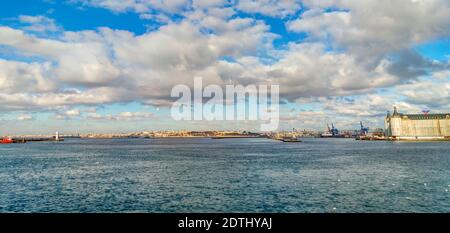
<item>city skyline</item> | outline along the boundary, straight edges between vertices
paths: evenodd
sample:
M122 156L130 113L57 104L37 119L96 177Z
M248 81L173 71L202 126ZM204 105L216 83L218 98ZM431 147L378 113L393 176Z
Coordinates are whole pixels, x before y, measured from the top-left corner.
M3 4L0 14L0 110L1 134L51 133L56 131L79 132L135 132L149 130L254 130L260 127L258 122L188 121L178 122L170 119L170 106L175 99L170 98L171 89L178 84L193 85L193 77L202 77L205 83L218 85L237 84L243 85L276 84L280 85L280 131L294 128L324 130L327 123L334 123L341 129L358 128L360 120L372 128L382 127L386 112L397 106L402 113L419 113L424 109L429 109L431 113L450 112L450 3L444 0L352 1L255 1L193 0L159 1L77 0L73 1L21 0Z

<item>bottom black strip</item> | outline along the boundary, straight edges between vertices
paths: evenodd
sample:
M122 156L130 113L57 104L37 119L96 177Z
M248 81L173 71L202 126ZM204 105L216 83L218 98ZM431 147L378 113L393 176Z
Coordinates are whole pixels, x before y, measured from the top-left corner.
M90 230L94 226L95 228L121 230L130 230L146 232L157 229L180 232L270 232L274 231L293 232L300 232L304 229L325 230L325 229L342 230L391 230L394 225L404 230L427 226L444 226L450 219L448 214L0 214L0 226L10 226L17 229L23 227L34 229L63 230L67 229L74 230Z

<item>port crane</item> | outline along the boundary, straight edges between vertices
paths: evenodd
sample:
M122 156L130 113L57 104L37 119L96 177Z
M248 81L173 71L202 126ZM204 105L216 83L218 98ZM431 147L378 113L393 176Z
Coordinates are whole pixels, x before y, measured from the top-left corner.
M339 130L335 127L333 123L332 122L331 127L331 129L328 123L327 126L328 131L325 133L321 134L321 137L342 137L345 135L340 135Z
M361 120L360 122L360 136L364 136L368 134L369 132L369 127L364 127L363 123L362 122Z
M336 128L335 127L333 123L330 124L332 125L331 130L327 124L327 126L329 130L330 133L334 136L340 135L339 134L339 130Z

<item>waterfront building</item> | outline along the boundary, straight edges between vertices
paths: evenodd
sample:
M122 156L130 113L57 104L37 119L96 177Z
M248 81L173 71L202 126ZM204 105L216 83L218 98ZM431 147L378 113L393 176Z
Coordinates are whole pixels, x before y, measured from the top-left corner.
M388 113L385 119L385 132L388 139L395 140L450 140L450 113L440 114L430 114L426 112L422 114L400 114L395 106L393 114Z

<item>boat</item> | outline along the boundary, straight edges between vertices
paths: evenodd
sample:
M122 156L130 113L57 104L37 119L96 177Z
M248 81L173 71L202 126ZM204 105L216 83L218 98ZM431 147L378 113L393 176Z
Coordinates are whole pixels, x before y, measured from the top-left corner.
M297 142L302 142L298 137L294 136L283 136L279 137L271 137L272 139L288 143Z
M320 134L320 137L325 138L329 137L333 137L333 134L332 134L328 132L323 132L325 133Z
M288 143L298 142L302 142L303 141L299 139L297 131L294 127L293 130L293 131L289 133L289 132L282 133L278 133L271 135L267 135L268 137L269 138L280 141Z
M283 142L302 142L299 138L293 137L286 137L284 138L280 138L279 140Z
M239 139L244 138L242 139L251 138L261 138L261 136L257 135L231 135L229 136L214 136L210 138L213 139Z
M343 134L340 134L339 130L335 127L333 123L331 129L327 123L327 131L321 134L320 135L321 138L346 138L347 136Z
M14 143L13 139L9 138L10 137L7 137L3 138L1 141L0 139L0 144L9 144Z

